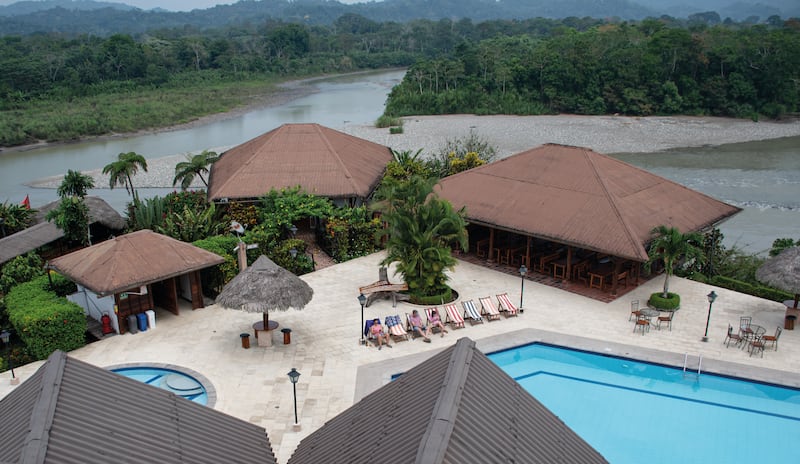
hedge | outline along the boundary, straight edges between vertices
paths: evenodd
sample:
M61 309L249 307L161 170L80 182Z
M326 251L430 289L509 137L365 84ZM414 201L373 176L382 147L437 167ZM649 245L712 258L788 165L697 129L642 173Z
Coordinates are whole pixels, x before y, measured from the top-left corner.
M709 281L710 284L720 287L755 296L775 301L782 302L786 300L793 299L794 295L788 292L773 288L759 285L754 285L746 282L723 276L714 276Z
M84 346L87 326L83 308L58 295L50 289L48 276L41 276L31 281L15 286L5 298L8 317L17 335L24 343L29 355L38 360L45 359L55 350L70 351ZM53 275L52 279L57 286L65 286L66 279L58 275Z
M680 308L680 296L675 293L668 293L668 298L663 298L663 292L658 292L651 294L647 304L654 308L662 310L674 310Z

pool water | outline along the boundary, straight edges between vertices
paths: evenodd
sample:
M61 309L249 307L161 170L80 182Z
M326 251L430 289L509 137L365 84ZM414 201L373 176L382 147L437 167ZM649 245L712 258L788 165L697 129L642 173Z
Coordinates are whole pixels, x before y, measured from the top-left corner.
M597 450L612 464L703 463L746 462L799 463L800 459L796 445L800 430L800 390L703 373L686 374L680 369L541 344L532 344L488 355L493 361Z
M111 371L133 379L171 392L177 395L199 404L206 405L208 401L208 396L205 388L200 382L190 375L171 369L151 367L128 367L111 369Z

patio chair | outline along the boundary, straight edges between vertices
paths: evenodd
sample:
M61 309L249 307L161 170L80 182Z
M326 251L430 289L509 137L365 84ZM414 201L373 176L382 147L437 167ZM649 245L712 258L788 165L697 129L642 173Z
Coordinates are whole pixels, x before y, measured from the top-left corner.
M764 343L763 337L754 337L750 342L750 358L755 351L759 351L763 359L763 354L765 346L765 341Z
M386 316L384 324L389 334L394 341L399 341L408 340L408 334L405 329L404 330L399 314L394 316Z
M451 328L455 329L464 328L465 326L465 322L462 314L458 311L456 303L451 303L444 306L446 314L445 324L450 324Z
M512 303L507 293L506 293L496 295L499 305L501 313L502 311L508 317L514 316L518 316L519 312L518 308Z
M637 328L641 330L642 335L644 335L646 329L648 332L650 327L650 322L648 318L643 315L641 315L637 317L636 324L635 324L633 332L636 333L634 332L638 329Z
M775 351L777 351L778 344L778 340L782 332L782 328L779 326L777 326L776 331L774 336L768 335L764 335L762 338L765 344L768 343L772 343L772 347L773 346Z
M634 315L638 320L638 318L641 314L641 313L639 309L639 300L632 300L630 304L631 304L631 311L629 317L629 322Z
M462 305L464 309L464 318L469 320L472 325L484 322L483 318L476 307L473 300L469 300L467 301L463 301Z
M662 322L667 324L670 331L671 331L671 326L673 319L674 316L677 311L678 310L672 310L674 311L670 311L668 316L659 316L657 319L657 329L660 330Z
M728 323L728 328L727 335L723 343L726 344L726 348L729 347L730 341L735 341L735 346L740 345L744 340L740 333L733 333L733 327Z
M487 297L478 298L481 305L481 315L486 315L487 320L491 321L500 319L500 312L495 305L491 299L488 295Z
M436 307L425 308L426 319L426 323L431 329L431 333L437 333L441 332L441 327L432 327L431 322L432 314L434 310L438 313L441 321L441 311Z

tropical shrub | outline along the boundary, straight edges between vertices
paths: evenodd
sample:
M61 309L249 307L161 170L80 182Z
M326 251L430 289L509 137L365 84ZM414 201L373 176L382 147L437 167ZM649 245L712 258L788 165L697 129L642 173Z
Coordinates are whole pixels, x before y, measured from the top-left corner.
M192 242L192 244L207 251L214 253L226 259L224 263L201 270L201 282L205 293L211 297L216 297L222 289L224 285L237 275L239 268L234 249L239 243L238 238L230 235L217 235Z
M32 280L34 278L45 274L42 259L34 252L30 252L25 255L16 257L2 266L0 273L0 293L5 294L16 285Z
M771 248L769 252L769 256L772 257L779 255L783 250L796 246L800 246L800 239L796 241L790 238L779 238L774 240Z
M325 233L322 239L322 247L337 263L372 253L376 250L375 234L381 229L381 222L378 218L370 219L370 214L366 207L353 208L337 208L325 222Z
M227 226L217 214L214 203L209 203L208 207L198 212L196 209L192 209L188 206L184 206L183 211L169 213L164 220L161 226L157 226L156 231L163 234L182 241L189 242L216 235L222 232Z
M36 211L19 205L3 202L0 206L0 219L2 219L2 232L0 234L0 238L2 238L2 233L6 235L10 235L25 229L30 225L32 217Z
M166 201L163 197L155 196L136 202L129 204L127 226L130 231L134 231L147 229L152 230L156 230L162 225L167 213Z
M71 351L85 345L86 320L83 309L78 305L69 301L50 290L48 276L40 276L33 280L16 286L8 294L5 299L9 320L18 336L26 346L27 352L37 360L45 359L55 350ZM65 278L58 275L52 275L54 281Z
M296 275L301 275L313 271L313 261L306 253L307 245L303 240L297 239L286 239L277 246L273 248L272 252L269 256L274 263L291 272ZM295 250L295 256L292 256L291 250Z
M382 266L397 263L397 269L408 285L413 303L416 297L442 295L448 288L446 270L454 268L456 261L451 254L451 248L455 243L466 252L467 244L466 224L463 210L455 211L450 203L433 193L434 180L416 176L407 181L402 181L386 178L376 194L377 202L373 205L383 213L381 219L387 223L388 228L379 230L379 236L389 236L386 243L387 257L381 262Z
M714 276L709 281L710 284L716 286L759 297L775 301L782 302L788 300L793 299L794 295L788 292L758 284L753 284L727 277L721 276Z
M680 295L673 293L668 293L666 297L661 293L657 292L650 295L650 297L648 301L648 305L654 308L662 310L674 310L680 308Z

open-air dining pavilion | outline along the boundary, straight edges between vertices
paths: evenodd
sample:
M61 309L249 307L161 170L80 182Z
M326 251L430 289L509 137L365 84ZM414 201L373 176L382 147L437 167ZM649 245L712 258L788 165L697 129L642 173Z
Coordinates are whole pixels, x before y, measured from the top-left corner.
M515 270L523 265L527 270L550 276L554 281L578 283L589 290L596 289L606 295L616 295L619 286L637 285L642 265L648 260L647 247L653 237L651 231L661 225L678 228L682 232L706 230L739 212L738 208L616 159L585 148L548 144L442 179L434 190L457 209L465 207L469 223L470 255Z

